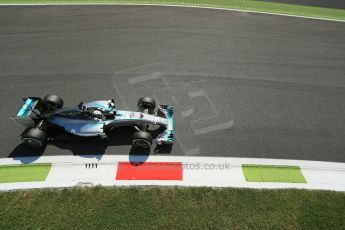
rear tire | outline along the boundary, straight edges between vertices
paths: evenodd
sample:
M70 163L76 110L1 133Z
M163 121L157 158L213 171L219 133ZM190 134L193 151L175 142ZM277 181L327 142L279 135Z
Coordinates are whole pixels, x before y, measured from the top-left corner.
M64 104L63 100L59 97L55 95L46 95L43 99L44 104L46 104L49 109L58 109L62 108Z
M156 103L154 99L149 97L143 97L138 100L138 107L140 112L145 112L146 109L147 111L148 114L153 114L156 107Z
M134 133L132 137L132 146L136 148L140 148L144 149L149 148L152 144L152 137L150 133L143 131L138 131Z
M48 135L47 132L38 128L30 128L26 133L22 135L22 141L23 143L33 147L37 147L38 148L43 146L46 145L47 139L48 139Z

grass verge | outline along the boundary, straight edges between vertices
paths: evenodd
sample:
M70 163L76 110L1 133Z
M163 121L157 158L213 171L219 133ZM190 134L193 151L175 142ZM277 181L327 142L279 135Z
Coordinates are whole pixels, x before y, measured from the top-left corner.
M51 164L32 164L28 165L12 165L0 166L0 183L26 182L40 181L44 181L46 178L51 168Z
M36 4L40 3L47 4L51 3L56 4L79 3L134 3L147 4L151 3L158 4L190 5L193 6L205 6L226 8L265 12L304 16L322 18L326 19L345 20L345 10L339 9L335 9L320 7L315 7L280 3L268 2L262 2L254 0L0 0L0 4Z
M263 165L242 165L242 168L246 181L251 182L275 182L298 183L306 183L306 181L299 167L297 166L285 166Z
M119 188L112 188L95 187L91 188L79 188L55 190L35 190L1 193L0 198L1 207L0 212L0 229L141 229L147 228L152 229L282 229L342 229L345 224L345 193L322 191L294 190L260 190L238 189L186 188L141 187Z

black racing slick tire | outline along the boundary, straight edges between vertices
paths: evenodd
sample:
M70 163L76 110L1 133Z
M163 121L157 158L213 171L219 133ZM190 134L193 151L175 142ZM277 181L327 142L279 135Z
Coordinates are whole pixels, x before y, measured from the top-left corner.
M30 128L26 133L22 135L22 141L23 143L33 147L38 147L38 148L43 146L46 145L48 137L48 136L47 132L38 128Z
M152 137L150 133L143 131L138 131L134 133L132 137L132 146L136 148L140 148L144 149L149 148L152 144Z
M143 97L138 100L138 107L140 112L144 112L146 109L149 114L153 114L156 107L156 103L154 99L149 97Z
M55 95L47 95L43 98L43 102L51 109L58 109L62 108L64 104L63 100L59 97Z

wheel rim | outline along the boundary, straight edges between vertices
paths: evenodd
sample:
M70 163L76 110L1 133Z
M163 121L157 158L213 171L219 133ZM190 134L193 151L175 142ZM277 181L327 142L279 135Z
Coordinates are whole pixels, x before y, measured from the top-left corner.
M30 138L23 138L22 142L31 146L37 147L41 147L42 146L42 142L36 139Z
M137 139L133 140L133 145L137 147L143 148L147 148L150 147L151 143L149 141L142 139Z

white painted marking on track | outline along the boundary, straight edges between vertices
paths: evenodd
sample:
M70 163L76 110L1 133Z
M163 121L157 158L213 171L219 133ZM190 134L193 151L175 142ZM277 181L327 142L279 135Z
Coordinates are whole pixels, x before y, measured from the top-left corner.
M148 4L142 3L139 4L135 3L61 3L41 4L43 3L31 4L26 3L20 4L1 4L0 2L0 7L3 6L81 6L104 5L112 5L145 6L154 6L177 7L191 8L208 9L215 10L232 11L237 12L254 13L272 15L279 16L292 17L305 19L320 20L326 21L341 22L345 22L345 20L337 19L321 18L319 17L305 16L289 14L277 13L261 11L249 10L242 9L228 8L217 7L205 6L180 5L172 4L164 4L146 3Z
M197 97L202 97L206 98L211 107L211 111L215 113L214 115L207 117L203 117L198 119L192 120L195 121L202 120L206 120L210 118L217 117L219 116L219 113L214 104L207 93L206 94L205 90L197 90L199 91L189 92L189 96L192 100L193 99Z
M194 108L192 106L191 108L183 111L180 111L181 115L181 116L185 118L186 117L190 117L193 113Z
M225 123L221 124L219 124L203 128L197 129L194 130L195 135L199 135L208 133L222 130L231 128L234 124L234 120L231 120Z
M116 92L119 96L123 104L125 109L127 110L129 109L128 105L124 99L121 93L119 92L121 92L118 87L116 81L115 77L120 74L126 72L135 70L146 67L153 66L157 64L161 64L166 62L159 62L157 63L147 64L139 66L129 68L118 71L113 74L112 81L113 86ZM1 7L1 3L0 5Z
M141 83L146 81L153 80L160 78L162 75L162 73L158 72L157 73L153 73L149 75L146 75L135 77L128 79L129 84L134 84Z

